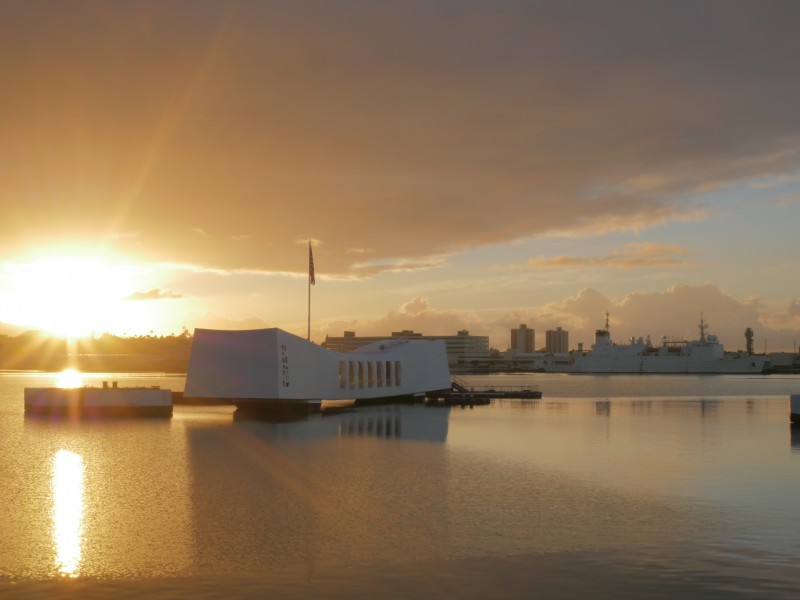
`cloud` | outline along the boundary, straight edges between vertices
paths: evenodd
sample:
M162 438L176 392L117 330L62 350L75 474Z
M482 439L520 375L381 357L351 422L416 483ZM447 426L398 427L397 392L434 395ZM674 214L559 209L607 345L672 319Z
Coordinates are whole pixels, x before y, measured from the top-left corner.
M32 3L4 3L0 9L0 70L5 76L0 115L7 115L0 138L0 220L5 224L0 251L72 240L112 238L115 249L141 258L204 264L217 268L303 273L293 241L312 237L325 243L325 272L333 276L362 276L404 265L417 269L468 248L551 234L592 235L621 230L636 231L671 221L700 218L710 210L702 194L748 180L786 176L800 168L800 93L794 57L800 55L800 4L789 2L619 2L574 6L572 2L444 3L307 3L225 2L188 14L181 3L111 5L98 12L55 3L46 10ZM247 244L230 243L243 230L252 235ZM371 249L369 264L353 248ZM141 232L137 238L113 237L131 231Z
M781 337L788 339L790 336L792 340L792 348L794 348L800 331L800 300L794 298L789 304L784 312L778 312L765 314L762 319L766 326L772 330L781 332ZM770 337L777 339L775 335Z
M417 297L400 306L398 313L414 316L417 316L429 311L429 308L427 299L421 297Z
M777 202L779 206L786 208L792 205L800 202L800 193L785 195L778 198Z
M128 232L121 231L112 233L112 239L135 239L140 236L140 232Z
M545 330L561 327L569 332L570 345L574 348L581 341L587 349L593 343L595 330L603 327L608 311L613 340L622 343L633 337L650 337L656 343L663 336L673 339L697 339L701 313L709 326L708 333L716 334L728 350L745 349L745 331L749 326L754 332L757 349L768 340L770 351L791 350L800 330L800 301L793 301L785 314L774 315L766 310L756 298L738 300L710 283L700 285L677 284L661 292L638 292L627 295L621 299L613 299L592 288L585 288L575 295L544 305L508 311L487 310L483 311L436 310L424 297L414 297L382 317L328 322L314 334L340 336L345 329L367 336L389 335L392 331L411 330L428 335L454 335L460 330L469 330L472 335L489 335L491 346L502 351L508 348L511 329L523 323L536 330L536 347L544 346Z
M661 292L638 292L629 294L619 300L609 298L594 289L584 289L577 296L545 306L533 319L546 319L548 323L566 323L572 346L582 340L587 348L592 342L594 329L602 327L605 311L609 311L612 336L615 341L621 342L633 337L649 336L656 342L663 336L673 339L697 339L701 312L709 327L708 332L716 334L728 350L745 349L745 331L749 326L754 332L757 350L763 350L762 344L768 341L771 351L792 349L793 339L800 330L800 320L789 324L780 315L769 312L758 298L737 299L721 290L715 284L707 283L702 285L677 284Z
M145 292L136 292L130 295L126 300L137 301L170 299L176 299L184 297L181 294L160 288L156 288Z
M264 277L281 276L294 278L303 276L295 272L286 272L238 268L226 269L208 266L199 264L162 262L154 264L154 268L163 272L171 272L178 273L182 272L196 274L206 274L227 277L239 275L246 275L258 277Z
M530 259L526 266L533 268L563 269L598 268L596 267L626 269L660 267L682 267L694 265L694 261L684 258L692 253L688 248L674 245L638 242L627 244L617 251L610 255L602 257L581 257L561 255L549 258L542 256Z
M447 263L445 257L430 257L428 258L419 260L403 259L393 259L389 258L381 260L367 261L356 263L351 266L350 272L354 278L364 278L383 273L406 273L416 271L432 269L444 266Z
M684 207L680 212L676 212L676 208L671 206L658 207L650 206L643 210L631 207L634 212L617 214L616 208L606 211L599 206L595 206L594 210L581 217L577 217L567 225L561 225L553 227L543 232L542 236L555 237L582 238L603 235L618 232L628 232L639 233L645 229L671 222L683 222L702 221L708 218L708 211L696 208Z
M371 336L389 335L394 331L412 330L429 335L454 335L460 330L468 330L472 327L482 328L483 324L475 315L453 310L437 310L429 306L427 299L418 296L413 298L381 317L374 319L366 319L338 320L325 324L323 334L338 336L344 331L356 331L358 335Z

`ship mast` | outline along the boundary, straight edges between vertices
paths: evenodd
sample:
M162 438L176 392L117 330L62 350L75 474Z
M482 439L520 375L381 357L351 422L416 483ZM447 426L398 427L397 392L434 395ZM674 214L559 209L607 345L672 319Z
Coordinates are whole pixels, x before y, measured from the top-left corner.
M701 310L701 317L699 326L700 332L700 338L699 340L701 343L706 341L705 331L708 326L704 321L703 318L703 314Z
M609 319L610 315L608 311L605 314L605 331L608 332L609 332Z

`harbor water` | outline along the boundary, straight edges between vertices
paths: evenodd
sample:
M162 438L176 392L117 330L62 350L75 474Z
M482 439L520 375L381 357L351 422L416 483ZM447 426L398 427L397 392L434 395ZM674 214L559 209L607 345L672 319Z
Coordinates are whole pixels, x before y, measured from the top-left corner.
M5 372L0 381L0 598L308 598L523 598L592 597L795 598L800 592L800 433L789 425L789 394L800 393L800 376L616 376L517 374L461 377L474 386L540 386L541 400L502 399L473 409L418 405L390 405L327 411L304 418L276 421L239 417L230 406L176 406L172 419L69 419L25 417L23 388L53 385L54 374ZM183 391L181 376L97 374L83 378L86 385L114 379L122 386L147 385Z

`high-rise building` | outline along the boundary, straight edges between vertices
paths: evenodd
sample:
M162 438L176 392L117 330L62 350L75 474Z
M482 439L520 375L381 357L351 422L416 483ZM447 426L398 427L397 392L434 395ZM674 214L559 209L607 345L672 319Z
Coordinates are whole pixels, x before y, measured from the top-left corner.
M569 352L568 331L563 330L560 326L553 330L546 330L546 351L550 353L565 353Z
M531 353L535 351L535 329L529 329L526 324L521 324L519 328L511 329L511 339L510 348L513 353Z

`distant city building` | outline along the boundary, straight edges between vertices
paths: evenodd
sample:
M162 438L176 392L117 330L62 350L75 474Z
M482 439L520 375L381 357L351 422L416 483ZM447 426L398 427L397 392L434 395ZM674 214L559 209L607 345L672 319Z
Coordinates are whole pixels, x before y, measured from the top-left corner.
M526 324L521 324L519 328L511 329L511 338L510 349L512 354L519 353L531 353L535 351L535 329L529 329Z
M342 337L332 336L326 336L325 340L321 345L327 349L339 352L351 352L365 345L390 338L411 339L441 339L445 341L449 367L453 369L468 369L488 363L490 352L488 336L473 336L466 330L458 331L457 335L446 336L438 335L429 336L409 330L392 332L390 336L357 336L351 331L345 331Z
M568 338L569 336L568 331L563 330L560 326L553 330L546 330L546 351L549 353L565 353L569 352L569 342Z

